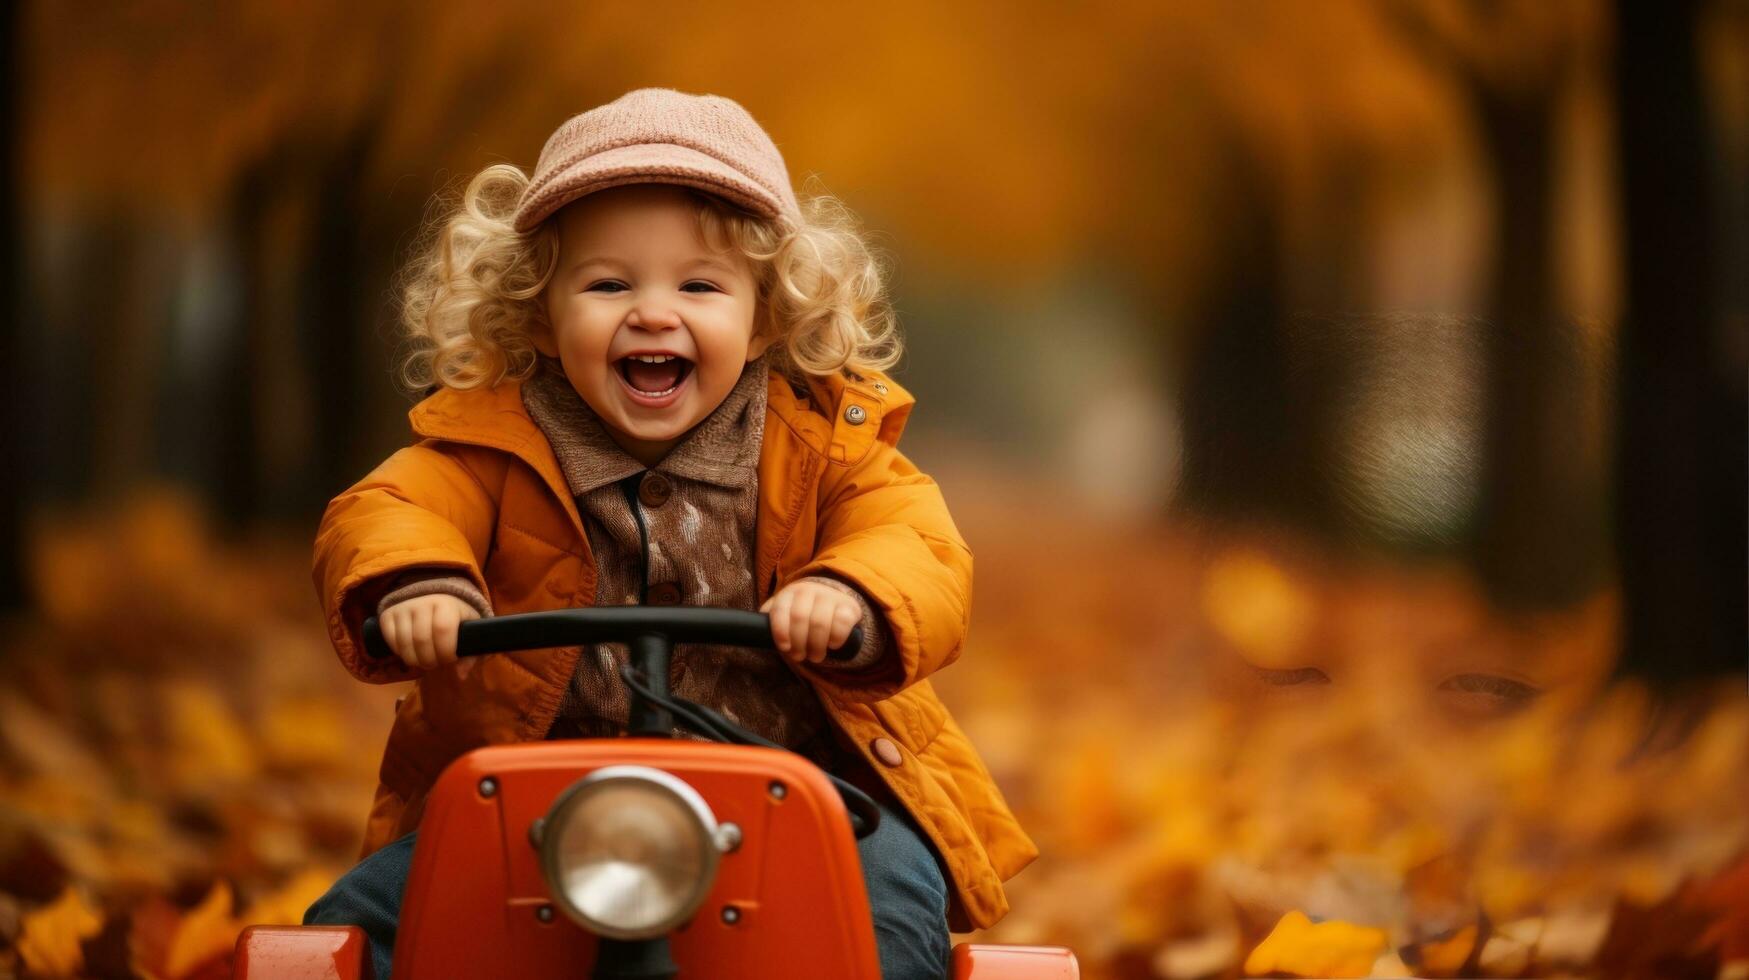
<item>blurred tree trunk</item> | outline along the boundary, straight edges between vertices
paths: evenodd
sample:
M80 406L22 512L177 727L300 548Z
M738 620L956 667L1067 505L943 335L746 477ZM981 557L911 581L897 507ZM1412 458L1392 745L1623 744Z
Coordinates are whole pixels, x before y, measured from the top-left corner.
M394 247L372 215L377 207L360 175L384 122L379 113L351 126L337 139L311 140L294 134L240 173L230 195L226 235L237 302L225 311L216 384L208 396L218 415L207 423L220 465L201 469L202 484L224 523L234 531L253 521L304 520L340 489L359 478L361 457L369 452L360 394L383 383L381 352L371 337L377 311L366 286L386 279Z
M1625 609L1623 669L1668 684L1744 668L1746 597L1746 452L1749 442L1741 318L1732 326L1720 314L1720 272L1727 267L1720 260L1706 102L1697 55L1699 3L1689 0L1650 5L1618 0L1616 75L1625 226L1626 312L1621 344L1616 485L1616 523Z
M1544 531L1560 502L1554 498L1550 468L1558 460L1547 402L1556 363L1553 334L1558 316L1553 303L1554 255L1551 222L1554 93L1543 88L1517 92L1492 89L1472 74L1466 87L1480 124L1495 181L1495 231L1492 253L1492 293L1484 342L1486 402L1476 550L1478 569L1498 600L1535 601L1561 577L1559 567L1549 567L1567 547L1563 537L1550 541Z
M1200 325L1188 351L1182 398L1183 469L1178 498L1194 512L1228 519L1296 522L1305 499L1298 493L1308 473L1303 444L1295 439L1294 399L1282 293L1284 233L1269 184L1243 142L1235 137L1224 146L1230 159L1226 206L1232 239L1201 300L1194 321Z
M1574 318L1556 303L1556 245L1553 234L1554 136L1568 69L1555 64L1547 83L1520 89L1473 84L1470 89L1496 175L1496 228L1490 321L1485 342L1487 400L1479 522L1476 538L1477 566L1495 599L1509 605L1558 605L1578 599L1600 585L1606 565L1603 508L1604 474L1588 471L1576 447L1585 444L1579 430L1585 423L1581 358Z
M1375 545L1369 530L1342 491L1349 423L1344 395L1356 387L1355 366L1371 338L1357 338L1348 321L1364 294L1365 238L1353 215L1359 212L1369 171L1357 153L1328 168L1312 202L1288 201L1267 166L1268 156L1235 134L1225 142L1223 201L1210 211L1228 215L1229 240L1199 304L1182 395L1183 466L1179 498L1197 513L1239 521L1290 526L1318 536L1334 546ZM1310 208L1314 216L1292 232L1288 225L1294 206Z
M157 393L166 336L163 326L171 309L169 286L176 262L177 244L156 221L156 213L126 213L112 218L118 261L103 273L110 285L97 292L99 319L91 324L102 338L94 365L97 373L82 380L83 396L92 402L91 489L101 496L124 491L154 477L154 429L159 423Z
M37 417L30 409L29 387L32 383L23 350L24 299L22 295L23 227L19 158L21 151L22 17L19 4L7 4L4 16L6 21L3 80L5 95L3 157L0 161L0 191L5 203L0 222L5 238L0 263L4 267L5 323L0 328L0 368L7 373L0 386L4 394L4 424L0 426L0 457L9 461L10 472L0 496L0 614L24 607L26 600L24 573L25 524L34 468L23 454L33 441L25 428Z
M1473 110L1495 184L1492 280L1484 345L1486 403L1477 518L1471 545L1472 560L1492 598L1501 605L1536 607L1569 603L1598 588L1606 573L1605 476L1585 463L1579 434L1587 416L1582 384L1585 367L1572 317L1557 306L1554 224L1555 134L1563 99L1575 78L1578 27L1538 6L1547 0L1500 3L1473 0L1435 10L1432 4L1402 0L1387 8L1406 39L1454 80Z
M260 496L260 467L257 455L259 423L253 381L260 346L257 325L265 310L267 247L264 241L268 197L284 167L274 153L246 168L237 181L228 206L239 267L239 303L232 322L223 330L228 344L222 359L216 403L222 408L213 449L222 464L214 471L215 484L210 490L217 515L228 526L235 529L253 516Z
M374 191L360 177L387 121L384 111L366 114L326 157L316 178L314 228L307 257L303 346L313 404L313 451L285 516L320 512L326 501L362 476L373 447L368 445L369 427L361 424L366 415L367 392L385 382L382 357L372 333L378 322L376 293L368 287L388 282L393 275L394 237L383 230L384 202L371 199Z

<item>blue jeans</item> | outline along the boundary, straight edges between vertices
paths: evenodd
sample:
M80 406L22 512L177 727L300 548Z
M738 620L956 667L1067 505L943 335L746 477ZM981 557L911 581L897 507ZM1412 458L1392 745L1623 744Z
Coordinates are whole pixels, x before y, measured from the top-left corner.
M946 923L947 885L939 865L909 815L877 799L883 815L877 831L857 843L869 898L883 980L932 980L946 976L951 943ZM376 980L388 980L401 899L410 869L416 832L383 846L341 877L304 915L305 925L358 925L369 937Z

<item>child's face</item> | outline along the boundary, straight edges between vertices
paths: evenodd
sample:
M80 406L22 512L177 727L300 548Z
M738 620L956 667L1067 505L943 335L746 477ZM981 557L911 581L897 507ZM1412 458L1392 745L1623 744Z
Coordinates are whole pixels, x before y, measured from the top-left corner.
M544 297L553 336L535 338L541 352L558 357L572 385L630 455L651 466L723 401L739 378L745 364L769 347L770 338L754 336L758 308L754 270L738 252L712 250L699 233L696 200L680 187L642 183L603 190L568 205L559 214L560 258Z

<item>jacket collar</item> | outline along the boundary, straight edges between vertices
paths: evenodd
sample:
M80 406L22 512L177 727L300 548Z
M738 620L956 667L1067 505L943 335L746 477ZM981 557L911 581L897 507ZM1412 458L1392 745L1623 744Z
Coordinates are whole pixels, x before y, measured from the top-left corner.
M762 602L768 593L772 573L826 464L848 465L860 460L876 440L896 446L915 399L884 373L855 378L807 376L805 382L793 382L783 372L771 370L767 382L766 417L758 469L761 487L756 580ZM514 455L537 473L565 510L581 539L587 542L587 533L557 456L525 408L521 381L506 381L494 387L463 390L440 388L409 411L410 426L419 437L488 447ZM853 405L863 409L860 413L847 411Z
M852 377L841 374L824 377L809 375L802 381L791 380L774 369L769 390L769 415L792 430L813 452L833 462L849 464L858 461L877 440L896 446L915 401L908 391L883 373ZM850 411L853 406L861 412Z
M582 496L602 486L644 472L647 467L624 451L612 438L598 416L577 393L555 358L540 357L535 373L522 384L522 401L532 420L543 433L574 496ZM767 402L767 362L762 358L750 362L722 403L650 470L735 490L749 488L755 483Z
M776 424L813 453L842 464L858 460L875 439L896 446L914 404L914 397L882 373L860 378L809 376L804 384L791 381L781 372L772 369L767 382L766 433L768 441ZM521 381L506 381L494 387L463 390L441 388L410 409L409 424L417 436L495 448L516 455L543 476L554 491L566 496L566 481L554 452L524 406ZM846 410L853 404L863 409L860 423L852 423Z

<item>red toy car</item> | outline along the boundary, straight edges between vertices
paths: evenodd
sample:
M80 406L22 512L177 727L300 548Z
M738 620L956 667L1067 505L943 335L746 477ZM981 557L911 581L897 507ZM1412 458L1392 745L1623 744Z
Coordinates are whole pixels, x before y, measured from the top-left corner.
M632 651L622 673L630 703L629 738L555 741L480 748L452 762L430 792L402 905L392 972L396 978L483 976L633 978L765 978L783 976L878 980L877 952L854 833L872 829L880 811L863 792L705 708L667 693L668 663L676 643L715 643L771 649L770 625L764 614L709 608L628 606L511 615L462 624L458 656L620 641ZM239 978L369 978L369 943L359 927L256 927L241 934L233 969ZM956 980L1073 980L1080 974L1072 951L1061 948L958 945L952 953ZM390 655L371 621L365 627L366 646L379 655ZM673 739L675 724L727 745Z

